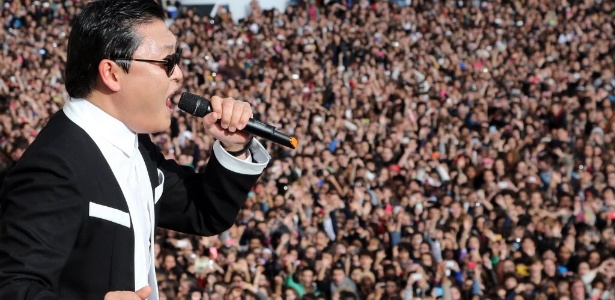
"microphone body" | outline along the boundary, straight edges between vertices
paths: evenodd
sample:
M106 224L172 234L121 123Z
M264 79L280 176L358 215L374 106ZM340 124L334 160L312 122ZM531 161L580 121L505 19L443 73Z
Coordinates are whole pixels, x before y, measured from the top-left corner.
M294 149L295 149L298 143L297 137L289 136L276 130L276 127L251 118L248 122L246 126L242 131L246 132L259 137L264 138L281 145ZM184 111L194 116L203 117L212 111L210 102L206 99L200 96L186 92L181 95L179 102L178 107Z

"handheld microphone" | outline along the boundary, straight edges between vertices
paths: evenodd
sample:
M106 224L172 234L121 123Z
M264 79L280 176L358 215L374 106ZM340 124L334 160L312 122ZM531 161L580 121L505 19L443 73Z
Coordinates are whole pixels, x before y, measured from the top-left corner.
M298 144L297 138L293 136L289 136L276 130L276 127L261 122L252 118L251 117L246 126L242 131L264 138L276 143L290 148L295 149ZM179 102L178 107L184 111L194 116L203 117L212 111L211 105L209 101L202 97L185 91L181 96Z

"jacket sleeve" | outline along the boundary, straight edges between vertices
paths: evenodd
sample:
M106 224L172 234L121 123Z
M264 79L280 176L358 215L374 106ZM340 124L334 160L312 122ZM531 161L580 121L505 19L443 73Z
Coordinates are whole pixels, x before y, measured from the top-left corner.
M58 299L57 291L61 272L70 254L82 223L83 208L80 191L74 187L73 172L61 158L50 151L38 151L27 158L23 157L20 161L7 175L0 196L1 217L0 222L0 299L22 300L20 299L37 300Z
M244 162L232 157L223 157L231 162L222 166L220 156L228 155L221 147L217 141L214 147L214 151L203 173L195 173L192 168L181 166L172 160L165 160L163 156L156 148L149 138L141 139L142 144L147 148L158 169L162 171L165 177L162 195L156 205L158 226L189 234L209 236L223 232L232 226L251 189L268 163L269 155L265 156L263 162L263 154L252 150L252 156L261 158L259 163ZM247 173L241 173L243 164L247 164ZM262 147L258 141L253 141L258 146Z

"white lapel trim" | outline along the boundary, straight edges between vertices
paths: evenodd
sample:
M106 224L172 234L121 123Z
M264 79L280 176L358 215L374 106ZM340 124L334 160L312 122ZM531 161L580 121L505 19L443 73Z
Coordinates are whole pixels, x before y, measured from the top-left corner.
M117 209L91 202L90 201L89 206L89 216L109 221L117 224L122 225L128 228L131 228L131 223L130 218L130 214Z

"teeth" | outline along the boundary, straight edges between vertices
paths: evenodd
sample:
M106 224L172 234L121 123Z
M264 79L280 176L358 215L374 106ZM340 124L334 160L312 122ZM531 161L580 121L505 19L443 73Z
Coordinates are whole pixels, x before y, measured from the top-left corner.
M174 97L178 94L178 91L177 91L173 93L167 98L167 103L166 103L169 108L173 108L173 102L172 102Z

